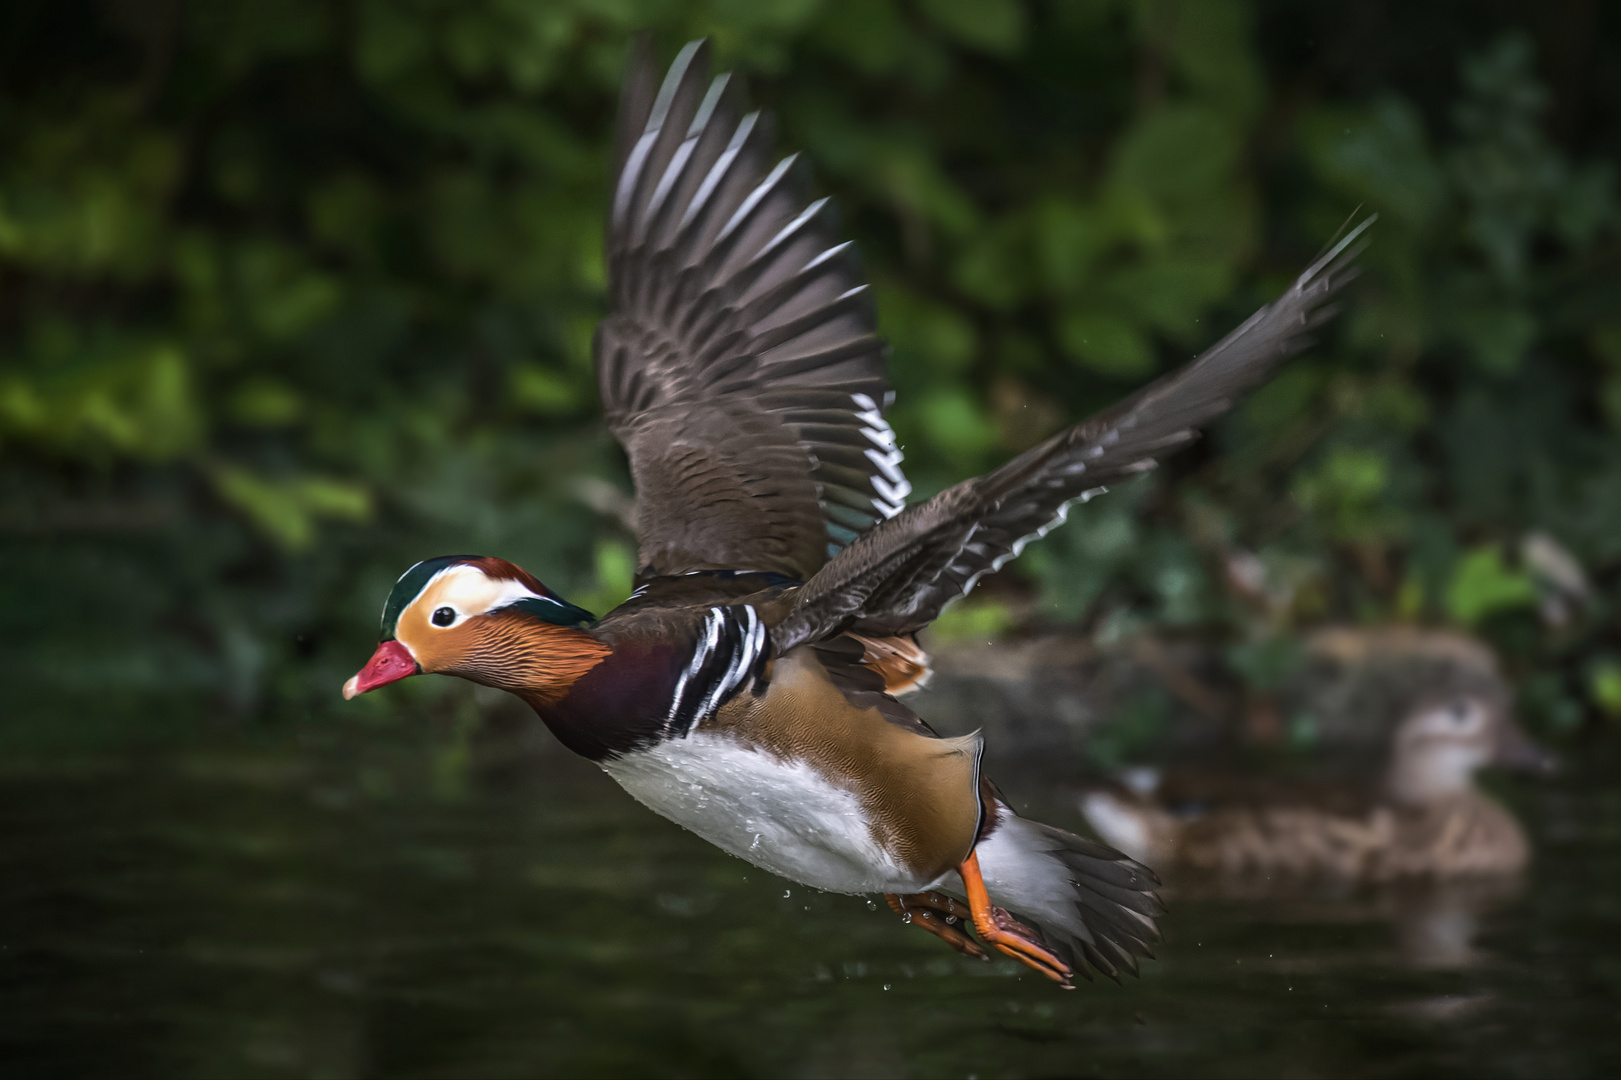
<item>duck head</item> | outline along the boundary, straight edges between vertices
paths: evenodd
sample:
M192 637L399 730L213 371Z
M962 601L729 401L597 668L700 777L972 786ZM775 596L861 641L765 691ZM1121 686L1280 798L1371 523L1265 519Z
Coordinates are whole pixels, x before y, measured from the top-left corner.
M591 613L566 602L517 565L494 557L442 556L415 564L395 583L383 611L380 643L370 661L342 687L346 699L421 673L443 673L511 691L534 703L556 699L610 651L588 631L595 621Z
M1396 730L1389 781L1392 794L1403 802L1421 802L1468 790L1477 771L1490 764L1528 772L1548 775L1556 768L1556 759L1532 741L1507 712L1506 704L1489 695L1460 694L1425 701L1403 720Z

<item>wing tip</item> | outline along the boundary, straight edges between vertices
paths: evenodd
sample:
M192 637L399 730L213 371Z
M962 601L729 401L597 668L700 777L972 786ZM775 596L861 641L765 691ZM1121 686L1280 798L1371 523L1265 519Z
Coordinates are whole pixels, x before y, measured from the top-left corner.
M1361 212L1360 205L1347 217L1328 244L1297 279L1297 288L1302 288L1320 277L1335 280L1335 289L1350 281L1342 272L1354 270L1353 263L1371 244L1365 235L1379 219L1379 213L1373 212L1352 227L1351 223Z
M645 124L645 118L651 110L657 86L657 72L651 35L645 31L632 36L628 47L615 124L615 140L614 173L616 177L622 172L631 149Z

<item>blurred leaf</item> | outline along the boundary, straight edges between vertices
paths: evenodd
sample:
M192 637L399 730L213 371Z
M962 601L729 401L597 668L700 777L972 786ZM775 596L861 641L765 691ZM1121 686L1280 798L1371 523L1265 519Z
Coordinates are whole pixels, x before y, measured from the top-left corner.
M1093 371L1116 377L1138 377L1152 372L1155 367L1155 358L1148 342L1134 326L1117 316L1100 311L1082 311L1068 314L1061 318L1058 325L1059 339L1066 353Z
M1021 44L1025 31L1025 14L1020 0L918 0L918 7L930 21L952 37L965 44L991 52L1005 54L1014 52Z
M1423 614L1425 603L1425 591L1423 581L1416 575L1410 574L1403 579L1397 594L1395 613L1397 618L1404 621L1414 621Z
M861 70L873 74L889 73L903 62L908 51L920 47L920 43L910 36L892 0L837 0L824 5L816 30L817 36L829 49Z
M1268 383L1258 389L1239 411L1241 422L1254 430L1253 440L1267 442L1273 441L1286 429L1296 424L1307 415L1314 398L1323 390L1324 372L1306 362L1297 361L1286 367Z
M879 298L883 329L892 343L897 381L915 380L924 386L965 370L972 361L978 343L973 325L959 313L911 294L898 291L884 291Z
M575 411L583 404L584 388L577 382L538 365L526 364L512 369L511 397L516 405L546 415L561 415Z
M951 460L969 468L977 466L984 453L996 445L998 433L995 425L977 400L964 391L941 388L927 394L918 407L925 432L936 452Z
M1227 649L1226 660L1244 679L1247 685L1258 692L1269 693L1276 690L1305 663L1305 653L1299 640L1294 635L1278 635L1236 644Z
M1198 93L1239 118L1247 119L1260 108L1266 91L1253 45L1253 30L1250 24L1250 5L1239 3L1185 2L1174 5L1139 4L1139 12L1150 13L1157 6L1168 13L1174 9L1174 29L1171 35L1171 49L1177 68Z
M1031 291L1035 268L1031 265L1025 233L1025 221L1010 219L981 229L966 242L954 268L954 282L967 296L993 310L1009 311ZM1066 249L1063 258L1067 261L1072 249Z
M1361 403L1362 412L1367 416L1401 431L1409 432L1418 430L1431 421L1431 404L1419 389L1409 384L1392 380L1381 382L1369 388Z
M359 70L368 81L382 83L394 80L425 64L431 55L433 28L426 20L416 17L402 6L382 0L367 0L357 6L359 31L356 50Z
M1170 336L1183 340L1199 337L1211 339L1201 344L1213 344L1218 335L1201 330L1201 314L1230 290L1232 277L1231 268L1222 262L1168 257L1117 270L1109 276L1108 293L1117 298L1124 309L1135 312L1144 323Z
M1171 700L1165 691L1154 687L1137 690L1115 706L1112 717L1089 732L1086 744L1087 755L1098 768L1111 772L1131 763L1149 760L1163 739L1173 711Z
M1595 664L1590 668L1588 681L1590 699L1611 719L1621 718L1621 665L1612 659L1606 659Z
M929 632L931 640L942 642L963 642L990 643L1006 634L1013 626L1015 621L1012 613L1006 606L993 600L970 597L950 605L930 627Z
M1121 188L1141 192L1172 206L1207 201L1228 184L1239 152L1240 134L1228 117L1206 107L1179 104L1164 106L1138 121L1116 145L1111 171L1111 183Z
M1571 731L1580 724L1583 710L1581 699L1568 692L1561 674L1553 671L1531 673L1521 685L1517 703L1523 713L1533 719L1537 728L1562 734Z
M1473 309L1465 313L1459 328L1459 334L1467 342L1481 369L1496 374L1505 374L1518 370L1537 334L1537 321L1528 311L1514 307L1504 307Z
M360 523L370 517L372 510L371 497L365 489L352 483L316 476L308 476L300 479L292 485L298 496L314 516Z
M269 428L282 427L297 421L304 415L304 404L299 394L283 382L265 378L257 378L244 383L232 395L228 408L231 418L243 426Z
M1617 170L1612 163L1602 162L1575 169L1552 210L1554 229L1565 242L1579 249L1588 247L1606 226L1614 224L1617 214Z
M1446 608L1453 619L1466 625L1472 625L1491 615L1504 611L1534 606L1538 595L1535 585L1529 575L1506 567L1500 547L1493 545L1485 545L1469 550L1458 562L1446 589L1445 598Z
M1056 296L1075 294L1089 279L1090 273L1111 238L1092 207L1070 200L1054 199L1039 208L1035 225L1036 241L1047 283Z
M636 553L631 545L619 540L603 539L595 545L593 556L594 581L591 588L574 599L576 603L599 616L622 604L633 591L636 566Z
M1447 198L1442 174L1434 161L1419 113L1409 103L1387 96L1365 109L1324 108L1307 114L1302 121L1304 143L1319 171L1354 199L1365 204L1370 210L1393 216L1410 228L1422 228L1430 224Z
M135 345L115 341L106 356L73 369L33 378L21 372L0 376L0 435L21 438L59 451L97 456L107 448L141 459L160 461L172 459L196 448L202 436L202 421L186 357L171 345Z
M1145 529L1139 525L1133 512L1149 481L1145 479L1124 484L1104 499L1071 508L1066 525L1032 544L1021 557L1020 565L1040 581L1042 610L1053 618L1073 622L1085 616L1112 585L1117 584L1135 557L1141 553Z
M304 264L297 255L278 245L262 243L245 246L238 253L237 272L246 306L257 329L271 339L284 339L297 335L334 311L342 301L342 287L336 278Z
M213 467L212 474L218 492L225 501L243 514L267 537L289 551L307 549L314 541L317 521L322 518L364 522L371 514L371 498L365 490L353 484L329 478L310 476L271 480L239 466L220 464Z
M1383 499L1390 481L1390 469L1388 460L1376 451L1357 447L1341 446L1335 448L1315 470L1304 471L1298 476L1292 489L1295 501L1318 517L1335 537L1350 540L1366 539L1391 527L1390 509Z
M976 224L978 213L974 205L950 178L938 166L924 147L891 140L877 151L877 171L881 187L897 206L955 235L964 234Z

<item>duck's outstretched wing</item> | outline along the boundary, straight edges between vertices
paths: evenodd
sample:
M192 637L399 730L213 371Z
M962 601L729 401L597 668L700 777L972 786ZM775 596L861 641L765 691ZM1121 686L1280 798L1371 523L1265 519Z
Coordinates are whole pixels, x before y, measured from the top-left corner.
M915 632L934 620L946 603L967 593L983 575L999 569L1028 543L1062 522L1069 505L1104 491L1107 486L1154 467L1158 458L1196 439L1199 427L1228 411L1243 393L1263 381L1279 363L1308 344L1310 332L1334 314L1329 299L1354 275L1353 262L1371 218L1359 225L1301 274L1290 289L1192 362L1089 420L1058 435L987 475L963 482L871 529L826 565L799 590L794 607L772 632L778 651L844 631L881 636Z
M637 490L642 573L651 577L705 569L773 570L803 581L870 525L898 513L909 490L893 433L884 419L888 393L874 310L849 243L840 243L828 200L807 203L793 157L773 165L768 118L740 111L730 76L708 77L708 44L694 41L682 50L659 85L645 42L638 42L622 96L607 247L610 312L598 328L594 356L608 423L628 454Z

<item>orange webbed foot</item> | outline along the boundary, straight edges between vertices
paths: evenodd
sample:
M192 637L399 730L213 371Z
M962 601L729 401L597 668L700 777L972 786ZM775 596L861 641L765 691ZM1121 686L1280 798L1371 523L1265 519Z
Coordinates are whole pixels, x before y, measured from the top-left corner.
M926 892L918 894L884 894L889 906L908 923L930 932L964 955L988 959L985 950L966 933L966 928L971 922L971 913L967 907L955 899L936 892Z
M1066 988L1072 988L1070 978L1073 973L1069 965L1046 948L1035 931L1016 920L1004 909L991 904L979 867L976 854L972 853L958 868L965 885L974 929L982 941L1035 970Z

